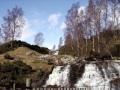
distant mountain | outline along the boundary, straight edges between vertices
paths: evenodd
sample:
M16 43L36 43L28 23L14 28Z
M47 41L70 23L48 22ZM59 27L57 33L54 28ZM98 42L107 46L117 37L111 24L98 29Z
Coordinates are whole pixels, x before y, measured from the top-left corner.
M49 53L49 49L45 47L40 47L36 45L32 45L26 42L22 41L18 40L20 41L14 40L16 41L11 41L3 44L1 45L0 46L0 54L6 53L6 52L14 50L17 48L22 47L26 47L32 50L42 54L48 54Z

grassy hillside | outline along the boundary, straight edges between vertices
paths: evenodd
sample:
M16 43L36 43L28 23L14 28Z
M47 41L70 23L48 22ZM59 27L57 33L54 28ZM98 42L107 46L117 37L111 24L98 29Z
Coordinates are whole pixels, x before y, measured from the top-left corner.
M11 41L3 44L1 45L0 46L0 54L7 53L5 52L11 51L17 48L22 46L25 47L26 47L39 53L44 54L48 54L49 53L49 49L44 47L40 47L36 45L31 45L25 42L21 41L18 41L14 40L16 41Z
M53 65L48 65L48 63L43 61L44 60L40 60L39 58L41 55L41 54L26 47L20 47L14 50L10 51L9 51L1 55L0 58L1 63L8 61L12 61L8 59L5 59L4 57L6 53L10 55L10 56L15 58L16 60L20 60L29 65L35 70L42 69L44 71L50 71Z
M46 61L45 63L44 60L40 60L40 58L39 58L42 54L46 54L49 53L49 49L48 48L40 47L35 45L31 45L25 42L21 41L14 41L10 42L0 45L0 63L2 63L8 61L20 60L29 65L35 70L42 69L44 71L48 71L48 72L52 70L53 65L49 65ZM10 60L5 58L5 55L7 54L14 58L14 60ZM13 46L11 48L11 42Z
M31 82L35 84L33 85L38 85L40 86L44 84L44 82L47 78L49 74L50 73L51 73L54 66L53 64L50 64L44 60L41 60L40 56L45 56L43 55L49 53L49 49L45 48L41 47L43 48L33 45L31 45L25 42L19 41L13 41L12 44L12 48L11 46L11 42L6 43L0 46L0 66L1 66L3 70L1 71L0 69L0 74L2 74L0 78L0 84L3 85L8 86L12 86L13 82L16 82L17 85L21 87L24 87L25 85L25 81L27 77L31 78L33 82ZM21 74L21 70L24 71L24 70L26 71L25 73L27 74ZM32 69L33 70L28 73L26 73L29 69L30 71ZM4 77L7 78L7 82L6 79L4 79ZM8 70L11 72L6 71L4 70ZM32 68L30 69L29 68L30 66ZM17 66L17 70L16 68ZM19 74L20 72L20 76ZM15 81L14 79L15 77ZM21 66L22 65L24 66ZM16 73L17 72L19 73ZM36 78L33 78L34 77ZM23 86L20 86L21 85Z

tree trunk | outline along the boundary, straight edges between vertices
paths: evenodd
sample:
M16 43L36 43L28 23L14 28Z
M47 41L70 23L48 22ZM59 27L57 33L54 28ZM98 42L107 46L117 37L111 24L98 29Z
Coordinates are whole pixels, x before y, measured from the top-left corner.
M100 38L98 33L98 53L100 53Z
M92 43L92 50L95 51L95 44L94 35L93 37L92 40L93 38Z
M87 38L85 39L86 43L86 57L87 55L88 47L87 49L88 43Z

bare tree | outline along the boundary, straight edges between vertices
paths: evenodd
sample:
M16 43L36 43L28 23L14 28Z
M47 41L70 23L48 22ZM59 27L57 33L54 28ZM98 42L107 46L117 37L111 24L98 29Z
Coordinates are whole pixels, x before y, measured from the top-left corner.
M114 38L115 42L117 39L116 34L117 36L116 31L118 29L119 19L120 14L119 16L120 12L119 9L120 11L120 0L109 0L109 3L111 7L110 6L111 10L111 14L112 22L111 20L112 24L112 28L114 31Z
M34 43L39 46L42 46L43 42L44 42L43 33L40 32L35 35Z
M87 15L84 15L84 20L85 18L84 23L84 32L85 42L85 46L86 56L88 52L88 41L89 37L88 30L88 22Z
M56 47L56 45L53 45L53 46L52 50L55 51Z
M13 40L12 41L20 37L24 26L25 22L23 15L23 11L22 8L20 8L16 6L16 7L11 10L8 9L7 15L4 17L3 16L4 22L1 26L3 27L1 27L2 33L4 35L2 35L5 42L9 41Z
M80 7L78 2L74 4L73 4L71 8L68 12L66 19L66 25L67 29L66 27L67 32L64 33L69 33L65 35L71 35L72 43L72 47L78 57L81 55L82 51L82 48L83 44L82 46L83 42L83 21L81 17L83 16L83 12L81 10L80 15L78 11Z
M2 36L1 29L0 27L0 45L2 41Z
M103 6L104 10L103 8L104 11L103 16L105 17L103 17L105 24L105 31L107 29L107 25L108 15L108 0L103 0Z
M61 46L62 46L63 42L62 36L61 38L60 36L58 48L59 50Z
M63 46L65 46L64 50L65 54L71 54L71 51L72 53L74 49L73 48L74 45L73 44L72 35L68 32L66 33L64 34L66 34L65 37L65 43L64 41L65 45Z
M102 19L101 21L102 17L102 9L103 5L101 4L103 4L103 0L95 0L96 9L95 10L95 25L96 29L97 43L97 52L100 53L100 40L101 42L100 38L100 34L102 27Z
M36 34L35 37L34 41L35 45L42 46L43 42L44 42L43 33L40 32Z
M89 0L89 5L88 3L87 11L86 15L88 15L88 19L89 23L88 25L89 25L90 37L92 37L92 50L95 50L95 37L94 39L95 31L95 7L94 0Z
M81 28L83 32L83 39L85 39L85 52L86 56L88 52L88 40L90 36L88 35L91 35L87 32L89 32L89 27L88 29L89 25L89 21L88 17L90 17L85 13L87 12L83 11L84 12L81 16L80 18L84 19L82 21L82 28Z
M115 33L119 28L119 26L118 28L120 21L119 23L120 14L119 16L120 10L120 0L89 0L88 5L86 8L86 10L81 10L79 13L78 10L80 8L79 3L77 3L73 4L69 11L68 11L66 19L66 24L65 37L65 41L64 45L66 50L69 51L71 48L74 53L75 51L75 55L79 57L80 55L83 56L85 54L84 51L84 47L86 53L90 51L92 50L100 52L103 43L106 47L108 47L107 42L109 42L105 39L108 38L104 36L104 34L108 29L113 30L112 26L116 30ZM84 54L82 54L83 52ZM117 27L117 30L116 29ZM91 48L88 48L89 47Z

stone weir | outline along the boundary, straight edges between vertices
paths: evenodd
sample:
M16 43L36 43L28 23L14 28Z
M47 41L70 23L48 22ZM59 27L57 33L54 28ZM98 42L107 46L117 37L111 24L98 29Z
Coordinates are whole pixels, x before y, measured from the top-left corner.
M46 81L45 85L42 87L70 87L79 88L83 87L86 88L90 88L87 90L110 90L108 89L115 90L120 90L120 89L117 89L120 87L119 83L120 79L119 80L120 74L120 62L116 61L118 62L112 61L94 61L88 62L84 61L84 63L82 60L82 62L71 64L69 64L61 66L55 66L52 72L49 76L49 77ZM98 89L100 88L105 88L103 89ZM93 89L90 89L91 88Z

